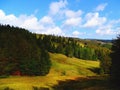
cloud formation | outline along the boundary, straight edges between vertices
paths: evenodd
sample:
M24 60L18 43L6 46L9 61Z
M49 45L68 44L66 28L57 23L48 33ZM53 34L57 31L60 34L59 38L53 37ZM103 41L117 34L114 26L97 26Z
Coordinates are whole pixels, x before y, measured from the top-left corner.
M84 27L94 27L103 25L107 20L107 18L105 17L100 17L98 12L94 12L96 13L87 13L85 17L86 21L86 24L85 22Z
M53 20L50 16L46 16L42 17L39 21L38 18L37 18L33 15L28 16L26 15L21 15L17 17L14 15L12 14L8 15L7 16L3 10L0 10L0 23L3 24L8 24L24 28L30 30L32 32L37 33L50 34L61 35L63 34L61 29L57 26L55 24Z
M112 20L104 25L100 27L98 27L98 29L96 31L97 34L100 35L118 35L116 34L120 33L120 26L118 26L120 23L120 19L118 20ZM117 26L117 27L116 28L116 26Z
M105 3L98 5L95 9L95 11L87 12L85 12L79 9L80 10L72 10L67 7L68 3L69 4L67 0L58 0L60 1L52 2L49 7L48 13L41 18L39 20L33 13L32 15L28 15L22 14L18 16L16 16L13 14L8 14L8 15L2 10L0 10L0 23L3 24L8 24L24 28L30 30L30 31L35 33L50 34L58 35L71 36L78 37L81 35L88 35L90 31L90 30L92 30L91 32L94 32L93 34L97 36L100 35L114 35L119 32L120 32L120 26L118 26L120 23L120 19L118 20L108 20L108 18L100 15L100 11L103 11L107 5L107 3ZM88 34L84 34L85 32ZM35 11L38 12L38 11L39 10ZM81 30L82 32L79 31ZM88 30L89 30L89 31L85 31Z
M65 8L68 3L67 0L61 0L58 2L52 2L50 5L49 10L50 8L49 13L50 15L54 15L62 13L61 11Z
M98 11L103 11L107 5L107 3L103 3L103 4L98 5L95 10Z
M66 10L65 12L65 16L68 18L73 18L80 17L81 16L83 12L80 10L76 11L76 12L72 10Z
M70 10L66 10L65 13L64 13L66 18L63 22L63 26L66 27L76 27L81 25L82 20L81 16L83 12L80 10L76 11Z
M72 33L74 37L78 37L80 34L80 32L79 31L75 31Z
M112 35L116 33L110 28L112 27L109 26L102 26L104 27L99 27L96 31L97 34L104 35Z

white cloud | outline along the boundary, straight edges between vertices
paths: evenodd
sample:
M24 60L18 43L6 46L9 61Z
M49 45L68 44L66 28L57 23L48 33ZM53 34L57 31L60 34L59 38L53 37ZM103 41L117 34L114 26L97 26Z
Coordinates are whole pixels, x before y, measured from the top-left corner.
M23 15L15 16L14 14L10 14L6 15L6 13L2 10L0 10L0 23L4 24L8 24L20 27L25 28L31 31L32 32L46 34L62 35L67 36L67 35L76 37L80 37L81 34L84 37L89 37L90 35L88 35L89 31L90 33L92 38L93 33L89 29L93 29L93 32L97 32L96 33L96 35L115 35L116 33L120 33L120 27L118 27L120 24L120 19L118 20L107 20L107 18L103 16L100 16L99 11L103 11L107 5L107 3L101 4L96 7L95 12L85 13L83 15L83 11L81 10L72 10L67 7L68 3L67 0L59 0L54 2L53 2L50 4L48 14L45 15L41 18L39 19L34 15L39 12L38 11L36 8L35 12L31 15ZM76 31L82 28L82 32ZM86 35L86 33L83 32L83 30L89 30L84 32L88 32ZM75 29L75 31L72 30Z
M120 19L116 20L113 20L109 21L109 24L112 25L116 24L120 24Z
M109 27L100 27L102 28L98 28L96 31L97 34L102 35L112 35L116 33Z
M12 14L8 15L5 14L4 11L0 10L0 23L5 24L11 24L9 25L15 24L16 25L17 18Z
M81 20L81 17L76 17L78 18L72 18L65 20L64 25L65 26L71 26L69 27L74 26L79 26L81 22L82 18Z
M46 34L50 34L59 35L61 36L62 35L64 35L64 34L60 28L56 26L54 27L50 28L52 27L47 28L47 31L42 33Z
M33 16L31 17L28 16L26 19L27 20L24 20L22 24L19 26L30 30L37 30L41 29L41 27L39 23L37 18Z
M54 24L53 19L49 16L43 16L45 17L41 18L40 23L44 24L48 24L46 25L50 24Z
M72 36L73 35L72 37L78 37L81 35L86 35L86 32L80 32L76 30L72 32Z
M99 27L98 28L96 31L97 34L102 35L113 35L120 34L120 28L119 23L120 25L120 19L116 20L112 20L108 22L108 23L103 25Z
M64 9L65 8L67 4L67 0L60 0L59 2L55 2L51 3L49 8L50 8L49 14L50 13L51 15L55 15L59 13L60 13L61 9Z
M38 21L38 17L37 19L34 15L26 16L28 15L21 15L17 17L16 16L12 14L6 15L4 11L0 10L0 23L3 24L8 24L24 28L30 30L31 32L40 33L49 34L62 35L64 34L60 28L61 27L56 26L54 22L53 23L53 19L49 16L45 16L39 20Z
M69 27L67 28L72 27L76 27L77 25L77 27L81 25L82 20L81 16L83 12L80 10L76 11L70 10L65 10L65 12L64 13L66 18L63 20L63 27Z
M107 5L107 3L103 3L103 4L98 5L95 10L98 11L103 11Z
M66 10L65 13L66 17L69 18L73 18L80 17L81 16L83 12L81 10L75 11L77 12L70 10Z
M2 19L5 15L5 14L1 9L0 11L0 16Z
M94 13L88 13L85 18L86 18L86 24L85 22L84 27L94 27L103 25L107 20L106 17L100 17L98 12Z
M73 36L78 37L80 34L80 32L78 31L74 31L72 34Z

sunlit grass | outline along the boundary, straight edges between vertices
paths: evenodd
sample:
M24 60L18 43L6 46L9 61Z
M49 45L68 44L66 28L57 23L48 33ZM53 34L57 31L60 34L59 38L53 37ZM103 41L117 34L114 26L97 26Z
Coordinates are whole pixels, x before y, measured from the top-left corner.
M87 61L75 58L69 58L64 55L60 54L54 54L50 53L51 60L52 62L52 66L50 72L47 76L21 76L23 77L19 76L11 76L7 78L1 78L0 81L0 90L4 90L7 87L11 88L9 89L20 90L33 90L33 87L46 87L50 89L51 90L52 90L52 86L56 85L57 83L58 85L58 80L62 80L63 81L67 79L73 79L77 77L93 76L97 74L88 69L91 68L99 68L99 62L97 61Z
M56 70L53 72L56 73L54 72L59 73L61 72L59 71L66 73L64 74L69 76L74 75L81 75L88 76L95 75L97 74L93 72L89 69L91 68L91 69L95 68L99 68L99 61L95 61L85 60L75 58L71 58L64 56L66 55L58 54L54 54L50 53L51 58L52 62L52 69Z

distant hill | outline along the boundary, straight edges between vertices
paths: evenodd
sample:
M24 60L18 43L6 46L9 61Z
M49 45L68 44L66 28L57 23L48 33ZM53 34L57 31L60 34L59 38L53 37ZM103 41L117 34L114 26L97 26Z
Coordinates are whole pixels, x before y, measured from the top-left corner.
M99 42L103 42L103 43L112 43L112 40L109 40L109 39L88 39L88 40L91 40L91 41L99 41ZM86 39L87 40L87 39Z
M108 43L112 43L112 40L104 40L100 39L102 40L99 39L97 40L103 42Z

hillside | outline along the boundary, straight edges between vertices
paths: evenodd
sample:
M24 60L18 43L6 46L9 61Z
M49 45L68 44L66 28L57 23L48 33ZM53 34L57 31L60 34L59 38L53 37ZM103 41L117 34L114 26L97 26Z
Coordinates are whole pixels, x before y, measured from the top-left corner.
M95 70L96 70L101 67L99 67L100 62L99 61L95 61L85 60L74 58L75 57L71 58L61 54L56 54L50 53L51 61L52 61L51 74L53 73L58 75L58 76L62 75L60 76L75 76L79 75L88 76L95 75L98 73L96 72L95 74Z
M66 56L73 59L77 58L81 59L86 60L85 63L87 60L98 61L99 59L100 63L100 70L102 73L106 73L106 74L110 72L110 65L111 63L109 55L111 52L110 48L112 46L106 43L104 44L95 40L87 40L76 38L66 37L50 35L37 34L29 32L30 31L21 28L15 27L8 25L0 25L0 68L2 71L0 72L0 76L19 75L23 76L26 75L32 76L36 75L37 76L42 75L46 75L48 74L51 67L51 60L50 60L48 52L53 53L59 53L65 55L64 57ZM76 73L85 75L86 74L80 71L84 71L84 69L78 68L79 65L76 65L77 69L77 72L72 71L68 72L66 71L62 71L62 75L67 74L67 75ZM64 58L62 62L67 62L67 65L64 66L68 68L70 68L74 70L75 67L70 67L71 63L69 63L66 61L70 61ZM89 71L93 71L98 72L98 69L89 69ZM62 67L54 61L55 65L59 67ZM62 57L58 55L57 54L58 58L56 59L62 59Z
M32 33L27 30L20 28L7 25L0 25L0 78L0 90L24 90L37 90L59 90L57 89L64 90L70 90L68 86L72 86L75 90L81 90L81 86L85 88L92 85L101 85L101 78L100 74L110 74L111 60L109 56L111 52L111 44L107 43L104 43L100 41L92 40L87 40L76 38L67 37L63 37L59 36L38 34ZM65 88L67 84L67 89L61 89L62 88L64 88L64 84L65 84ZM102 78L102 81L107 80L104 78ZM60 81L66 81L64 82L60 83L62 82ZM61 88L59 88L59 84L60 86ZM80 84L83 83L82 85Z
M5 90L3 89L8 88L18 90L23 90L24 87L24 90L32 90L33 87L46 87L51 89L49 90L53 90L50 88L52 87L57 84L58 84L58 80L66 81L64 80L69 79L74 79L78 77L80 77L93 76L97 74L91 71L92 70L95 68L99 68L99 62L97 61L88 61L87 59L87 61L75 58L71 58L67 57L66 56L61 54L57 54L49 53L50 54L50 58L52 62L52 66L50 72L47 76L42 76L30 77L26 76L20 77L22 76L13 77L13 76L6 78L1 78L0 81L0 90ZM35 88L34 90L36 90Z

